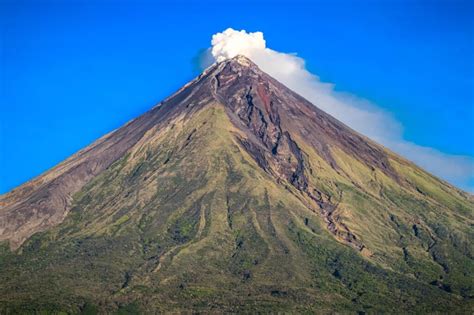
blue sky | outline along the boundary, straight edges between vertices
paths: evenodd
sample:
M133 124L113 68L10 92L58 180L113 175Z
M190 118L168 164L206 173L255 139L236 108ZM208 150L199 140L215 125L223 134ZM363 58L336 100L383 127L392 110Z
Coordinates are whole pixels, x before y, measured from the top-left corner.
M306 69L320 77L321 81L336 83L336 91L344 91L366 99L390 113L403 127L405 140L450 154L474 157L474 64L474 10L472 1L372 1L363 4L355 1L299 2L290 1L238 2L180 2L176 4L154 1L0 1L0 193L5 192L46 170L102 135L144 112L198 74L197 55L210 46L211 35L229 28L263 32L268 46L276 51L295 53L306 61ZM474 190L474 178L454 183L468 190Z

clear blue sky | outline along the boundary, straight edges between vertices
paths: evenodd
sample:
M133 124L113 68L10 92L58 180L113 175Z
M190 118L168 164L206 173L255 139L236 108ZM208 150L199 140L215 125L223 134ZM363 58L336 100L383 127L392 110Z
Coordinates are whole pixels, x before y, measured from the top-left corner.
M405 139L452 154L474 155L473 125L474 121L474 46L474 1L372 1L361 4L357 1L308 2L296 4L292 1L240 2L181 2L177 5L161 4L157 1L0 1L0 193L5 192L48 169L105 133L144 112L197 74L196 57L202 49L209 47L211 35L229 27L263 32L269 47L278 51L295 52L306 60L308 69L320 76L322 80L337 83L337 90L346 91L367 99L392 113L405 127Z

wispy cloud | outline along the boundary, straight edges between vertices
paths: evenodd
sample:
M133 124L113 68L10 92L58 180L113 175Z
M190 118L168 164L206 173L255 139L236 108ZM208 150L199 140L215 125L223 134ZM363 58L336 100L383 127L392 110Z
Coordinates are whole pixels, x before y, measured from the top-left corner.
M230 28L222 32L213 35L207 58L204 58L203 66L208 66L209 62L220 61L242 54L250 58L263 70L296 92L303 96L321 109L332 115L352 128L411 160L428 171L458 186L469 190L468 182L474 178L474 158L468 156L452 155L441 152L433 148L420 146L403 139L403 126L388 112L366 100L347 93L343 93L334 90L334 84L322 82L317 75L311 73L306 69L304 60L295 54L279 52L266 47L266 43L262 32L254 32L238 31Z

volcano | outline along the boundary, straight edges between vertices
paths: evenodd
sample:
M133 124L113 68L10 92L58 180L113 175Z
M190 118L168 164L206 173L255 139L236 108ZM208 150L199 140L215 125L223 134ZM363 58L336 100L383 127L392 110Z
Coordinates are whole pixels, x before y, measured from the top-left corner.
M472 196L431 175L417 166L351 129L292 91L262 71L247 57L238 56L213 65L174 94L144 114L98 140L40 176L0 197L0 313L108 313L215 312L420 313L445 312L470 313L474 305L474 250L473 245L474 201Z

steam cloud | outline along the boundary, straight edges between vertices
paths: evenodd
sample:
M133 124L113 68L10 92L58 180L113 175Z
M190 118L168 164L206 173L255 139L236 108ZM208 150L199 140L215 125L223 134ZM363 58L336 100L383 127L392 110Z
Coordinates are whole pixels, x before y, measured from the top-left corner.
M474 179L474 159L468 156L452 155L446 154L432 148L420 146L403 139L403 126L387 112L368 101L346 93L336 92L333 84L321 82L319 77L306 70L304 60L294 54L282 53L266 47L266 43L262 32L247 32L243 30L239 31L229 28L223 32L214 34L211 41L212 46L208 51L208 58L204 58L204 67L215 61L219 62L240 54L249 58L253 61L263 70L320 108L359 132L382 144L414 162L430 172L446 180L464 188L468 188L468 182Z

